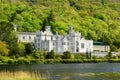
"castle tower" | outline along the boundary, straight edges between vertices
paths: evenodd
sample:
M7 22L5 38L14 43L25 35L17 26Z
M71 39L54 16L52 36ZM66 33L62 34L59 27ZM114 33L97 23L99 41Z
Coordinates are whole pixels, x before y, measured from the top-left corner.
M74 31L72 26L69 26L69 34L73 33Z
M51 26L45 26L45 31L51 31Z

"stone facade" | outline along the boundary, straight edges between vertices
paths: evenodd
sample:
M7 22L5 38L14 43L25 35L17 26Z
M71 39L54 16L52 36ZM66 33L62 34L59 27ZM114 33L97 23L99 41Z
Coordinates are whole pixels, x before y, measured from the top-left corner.
M35 47L38 51L39 50L43 51L46 50L49 52L52 50L53 50L57 53L62 53L66 51L69 51L73 53L80 53L93 52L93 40L85 40L81 35L81 33L75 32L72 27L69 27L69 34L67 35L60 35L57 33L54 35L52 34L50 26L46 26L44 33L43 31L41 31L37 32L35 38L35 43L34 41Z
M104 52L110 52L110 46L108 45L94 45L93 47L93 51Z
M18 37L18 42L33 43L34 43L35 35L35 33L29 32L19 32Z
M49 52L52 50L53 50L57 53L62 53L66 51L69 51L73 53L80 53L93 52L93 40L84 40L86 39L82 37L81 34L82 33L76 32L74 31L72 27L69 27L69 34L67 35L59 35L57 32L55 35L51 32L51 28L50 26L46 26L44 33L43 31L39 31L35 33L27 32L20 32L18 35L18 41L20 42L24 42L33 43L35 48L35 49L43 51L46 50Z

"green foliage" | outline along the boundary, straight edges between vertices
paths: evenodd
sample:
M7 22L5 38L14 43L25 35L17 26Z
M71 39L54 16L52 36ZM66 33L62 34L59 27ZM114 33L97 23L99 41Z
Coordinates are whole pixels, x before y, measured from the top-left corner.
M110 45L110 50L113 51L117 51L117 49L114 45Z
M29 60L23 57L19 57L17 60L17 63L20 64L29 64L31 62Z
M75 59L86 59L86 55L81 53L79 54L75 54Z
M7 63L10 64L15 64L15 60L13 59L9 59Z
M67 52L64 52L62 58L65 59L73 59L73 55L68 51L65 51Z
M41 51L34 50L33 55L32 56L36 59L44 59L45 57Z
M62 55L60 54L56 54L55 57L55 59L62 59Z
M44 59L32 59L31 61L30 59L30 64L43 64L44 63Z
M47 53L47 59L54 59L55 58L55 54L54 50L50 50L52 51L49 53Z
M113 59L111 58L113 57L111 52L109 52L108 55L109 59Z
M42 62L41 59L57 59L61 60L61 58L66 59L70 59L68 62L75 62L72 59L81 59L77 61L80 62L89 62L85 55L81 54L77 54L73 55L68 51L66 52L62 55L55 55L54 51L49 52L48 54L45 50L42 54L40 51L35 51L31 44L27 43L18 43L17 34L14 30L13 24L14 25L15 23L18 27L18 31L33 32L34 32L40 29L44 31L45 26L51 25L52 31L54 34L56 31L60 34L67 34L68 32L68 26L74 26L72 27L76 30L75 31L81 32L84 37L88 39L92 39L95 41L99 41L103 42L111 47L111 51L119 51L120 45L120 36L119 38L120 30L120 17L119 19L120 13L120 9L119 4L120 6L120 1L118 0L28 0L1 0L0 3L1 8L0 9L0 59L1 61L7 63L14 63L16 58L23 57L19 59L18 58L18 63L22 64L30 62L28 60L36 59L38 60L33 60L33 62L40 63ZM47 60L49 61L45 61L45 63L66 62L68 61L67 60L59 61ZM98 58L94 56L92 57L93 61L97 62L97 60L93 60ZM106 59L111 59L110 55L108 56L107 54ZM7 57L5 57L9 55L12 59L10 59ZM32 54L32 57L28 56ZM24 59L23 55L24 56L26 57ZM113 61L112 59L111 62Z
M26 54L32 54L34 49L32 45L33 44L27 43L25 45L25 50Z
M25 54L25 44L21 43L19 43L18 46L18 53L20 56L24 56Z
M59 0L50 0L52 1L46 0L23 0L19 0L11 1L13 0L6 1L2 1L4 0L0 1L0 6L2 6L0 9L1 13L0 14L0 40L5 41L9 44L9 41L13 41L10 39L6 39L11 35L7 35L13 30L13 24L17 24L18 28L18 31L29 31L33 32L39 30L44 30L45 26L48 25L52 26L52 30L54 34L56 31L61 34L67 34L68 32L68 26L73 26L75 30L81 32L83 36L88 39L92 39L96 41L101 41L105 43L110 45L114 45L117 49L120 47L120 40L119 36L120 30L120 22L119 18L120 14L119 15L120 10L119 3L120 5L120 1L118 0L63 0L65 1ZM114 33L114 34L111 33L115 32Z
M5 56L9 55L9 51L8 46L5 42L0 41L0 55Z

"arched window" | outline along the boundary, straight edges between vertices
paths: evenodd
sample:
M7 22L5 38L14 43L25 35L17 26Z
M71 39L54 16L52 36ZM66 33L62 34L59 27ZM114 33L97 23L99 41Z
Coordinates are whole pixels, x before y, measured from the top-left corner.
M76 52L79 52L79 48L78 49L77 47Z

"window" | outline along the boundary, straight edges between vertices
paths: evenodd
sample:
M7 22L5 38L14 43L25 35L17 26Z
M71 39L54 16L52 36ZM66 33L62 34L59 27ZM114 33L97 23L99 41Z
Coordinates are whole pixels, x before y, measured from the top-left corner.
M38 37L41 35L36 35Z
M53 40L53 36L51 36L51 40Z
M54 42L53 45L54 47Z
M56 39L58 39L58 36L56 36Z
M39 37L38 40L39 41L40 41Z
M31 36L29 36L29 40L31 40Z
M40 46L40 43L38 43L38 46Z
M66 44L69 45L69 42Z
M84 48L84 43L81 43L81 48Z
M23 36L23 40L25 40L25 36Z
M79 42L77 40L76 43L77 47L79 44Z
M62 42L62 45L66 45L65 42Z

